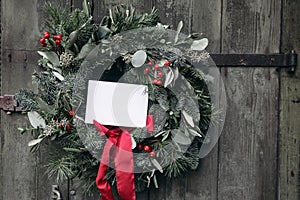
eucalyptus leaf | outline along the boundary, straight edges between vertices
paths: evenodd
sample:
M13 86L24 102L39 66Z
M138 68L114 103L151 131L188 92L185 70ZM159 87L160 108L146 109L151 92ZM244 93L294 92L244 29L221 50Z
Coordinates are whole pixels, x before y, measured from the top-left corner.
M176 34L175 39L175 43L177 43L179 36L180 33L183 27L183 21L180 21L178 25Z
M84 45L81 50L76 59L80 59L79 60L86 58L91 51L96 47L96 44L92 43L88 43Z
M184 116L184 118L191 127L194 127L195 125L192 117L184 110L181 111L183 116Z
M203 38L203 39L193 41L192 46L191 44L191 49L194 50L201 51L205 49L208 45L208 40L207 38Z
M161 141L163 142L164 141L168 138L170 131L166 132L164 135L163 133L163 137Z
M53 106L48 105L48 104L39 97L36 99L36 100L38 104L40 109L44 111L52 114L54 113L54 109Z
M74 44L81 32L81 31L82 30L78 29L72 32L71 33L69 36L69 42L68 46L69 48Z
M40 127L38 128L44 128L46 127L46 123L44 119L35 111L30 111L32 112L28 112L27 114L30 122L32 126L32 127L36 128Z
M156 175L153 176L153 180L155 187L155 188L159 188L157 180Z
M34 146L40 143L43 139L44 138L37 138L39 139L35 139L28 142L28 146Z
M62 70L60 68L54 67L51 63L47 63L47 67L60 73L62 73Z
M108 26L100 26L98 29L98 35L99 39L100 39L104 38L107 34L111 32L112 31L108 28L106 27Z
M18 129L22 135L24 133L28 130L23 128L18 128Z
M133 136L131 135L130 134L131 137L132 149L135 149L137 145L137 144Z
M132 58L131 62L133 66L137 68L142 66L146 62L147 56L146 52L142 50L140 50L136 52L132 57Z
M172 69L170 68L169 67L170 70L167 74L165 80L164 87L166 87L171 84L174 78L174 73Z
M83 0L82 4L83 10L87 16L90 16L90 11L89 6L87 0Z
M82 150L74 148L63 148L64 150L70 152L81 153L82 151Z
M39 55L40 55L49 60L53 65L55 67L59 66L59 60L58 56L55 52L51 51L37 51Z
M54 76L61 81L64 81L64 78L60 73L53 71Z
M173 85L175 85L175 82L179 76L179 71L177 67L174 69L174 74Z
M152 164L162 173L163 173L163 170L161 166L157 160L155 159L151 159Z
M203 137L201 134L196 131L192 129L188 129L188 130L190 133L191 134L195 136L197 136L201 138Z
M186 145L190 145L192 141L191 140L189 137L187 137L185 133L180 130L176 129L174 130L172 130L172 140L177 143L179 144Z

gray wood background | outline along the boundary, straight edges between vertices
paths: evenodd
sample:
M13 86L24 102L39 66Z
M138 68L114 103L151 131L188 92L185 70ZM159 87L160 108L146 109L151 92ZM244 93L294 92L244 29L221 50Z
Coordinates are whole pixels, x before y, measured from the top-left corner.
M229 67L220 69L226 89L228 104L227 117L221 138L211 153L201 161L201 165L197 171L190 172L185 176L171 180L159 177L159 189L150 188L147 192L138 194L138 200L152 200L156 199L171 200L233 200L237 199L254 200L298 200L299 196L300 105L296 100L300 98L300 67L293 77L284 70L277 70L273 68L236 68ZM176 27L179 21L184 20L184 33L201 32L210 40L208 51L212 53L271 53L286 52L293 49L300 53L300 0L294 0L152 0L100 0L95 2L95 20L99 19L108 12L107 7L121 3L130 3L136 6L138 12L149 12L153 6L158 8L162 22ZM42 8L44 0L1 0L1 47L0 94L13 94L23 87L31 87L31 74L36 67L37 56L35 52L38 46L38 40L42 33L44 14ZM8 115L1 111L0 124L0 200L46 200L51 199L51 185L57 183L46 178L42 167L47 155L47 148L43 149L37 154L30 154L27 143L33 136L19 134L16 128L28 124L24 116L18 114ZM70 196L70 200L98 199L83 197L79 189L74 182L70 188L76 190L76 195ZM67 0L62 2L70 6L70 10L81 6L81 0ZM64 189L64 199L67 199L66 182L60 186Z

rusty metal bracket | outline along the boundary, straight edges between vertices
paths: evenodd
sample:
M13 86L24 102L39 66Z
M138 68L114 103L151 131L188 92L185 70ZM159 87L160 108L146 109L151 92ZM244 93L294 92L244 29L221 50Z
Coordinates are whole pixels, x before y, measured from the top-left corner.
M294 51L290 52L292 53L282 54L284 53L272 54L210 54L213 60L218 67L270 67L287 68L289 72L294 73L296 69L298 60L298 54Z
M4 110L2 111L13 112L22 112L22 110L19 106L18 108L18 104L14 97L14 95L3 95L5 96L0 96L0 109Z

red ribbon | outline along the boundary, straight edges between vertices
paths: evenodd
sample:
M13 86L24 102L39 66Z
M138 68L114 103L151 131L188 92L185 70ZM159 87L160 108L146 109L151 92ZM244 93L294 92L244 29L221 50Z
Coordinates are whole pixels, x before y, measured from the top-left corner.
M101 200L114 200L113 195L110 184L106 178L107 173L110 159L110 152L111 148L115 146L114 156L113 158L116 171L117 186L118 192L122 200L136 200L135 188L134 181L134 168L131 137L128 131L118 128L120 127L104 126L101 124L94 120L94 124L96 128L100 133L101 136L106 135L108 138L103 150L102 157L96 179L96 184L100 193L102 194ZM148 131L153 131L154 128L153 123L153 116L149 115L147 117L147 125L146 127Z

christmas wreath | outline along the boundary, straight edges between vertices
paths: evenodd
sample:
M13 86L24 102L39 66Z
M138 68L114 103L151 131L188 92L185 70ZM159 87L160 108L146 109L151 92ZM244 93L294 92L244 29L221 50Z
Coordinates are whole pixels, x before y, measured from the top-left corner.
M153 126L151 130L144 128L133 128L129 130L132 138L135 191L143 191L152 182L158 188L156 173L161 173L169 177L175 177L189 170L197 168L201 157L201 148L209 148L211 137L210 130L213 125L219 123L222 118L218 106L214 106L214 99L220 96L211 93L215 87L221 87L220 83L215 84L214 77L216 71L212 70L214 64L209 55L204 49L207 45L207 38L200 39L198 34L187 36L180 33L183 25L181 21L176 31L167 30L167 26L160 24L155 9L149 14L136 15L133 7L118 6L110 10L110 15L104 17L100 24L93 21L92 16L93 4L83 0L83 10L77 9L69 13L63 8L46 4L45 8L49 14L50 18L46 23L46 31L40 41L41 49L37 52L42 56L38 64L44 69L33 74L33 82L37 84L38 92L34 92L28 89L22 89L17 93L16 98L22 108L26 111L32 128L18 128L22 133L29 131L37 137L28 144L33 152L38 150L41 145L47 144L56 146L49 155L46 173L50 176L56 176L58 181L69 179L79 179L85 192L90 192L96 188L95 181L99 164L103 156L107 138L100 136L94 125L87 125L84 120L87 81L94 80L148 85L148 114L152 116ZM116 174L113 162L109 161L109 168L105 176L112 186L115 186Z

